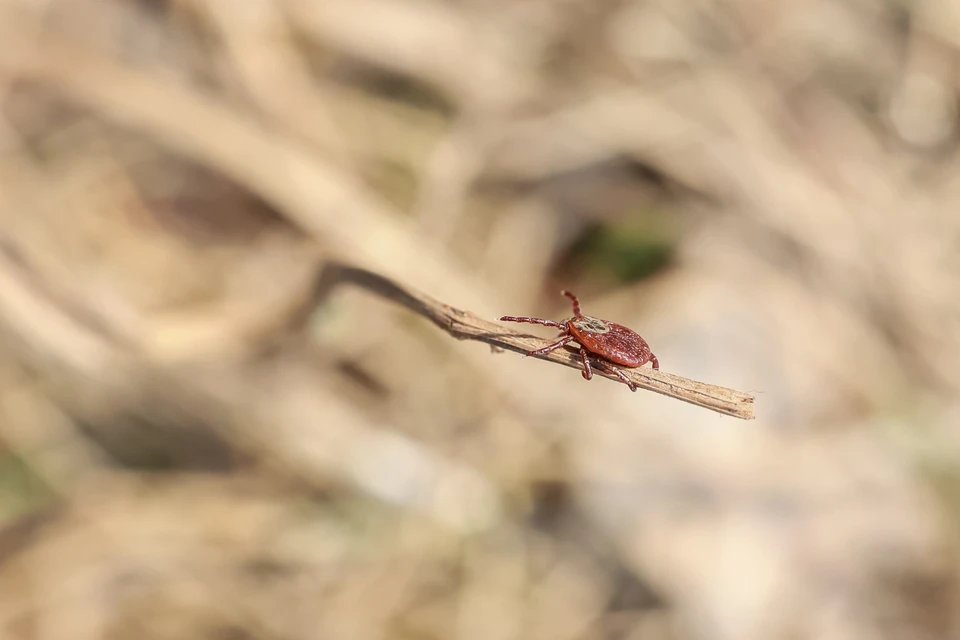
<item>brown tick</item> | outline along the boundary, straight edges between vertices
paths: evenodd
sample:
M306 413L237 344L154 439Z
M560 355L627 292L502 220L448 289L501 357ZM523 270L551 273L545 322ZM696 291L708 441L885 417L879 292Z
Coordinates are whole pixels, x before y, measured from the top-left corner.
M561 329L560 340L543 348L527 352L527 356L544 355L571 342L579 343L580 355L584 369L582 375L587 380L591 380L593 376L591 364L588 354L594 356L598 367L614 374L633 391L637 391L637 385L628 378L615 364L628 368L637 368L651 361L653 369L659 369L659 363L646 341L639 335L625 326L605 320L583 315L577 297L569 291L561 291L572 301L574 316L562 322L558 322L537 318L504 316L499 319L505 321L537 324Z

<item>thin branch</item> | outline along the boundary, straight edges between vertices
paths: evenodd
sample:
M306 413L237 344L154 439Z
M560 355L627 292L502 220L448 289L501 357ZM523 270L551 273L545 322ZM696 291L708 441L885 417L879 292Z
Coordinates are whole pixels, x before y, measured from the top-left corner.
M425 294L403 286L383 276L361 268L338 263L328 263L319 279L314 300L325 298L339 284L348 283L364 288L375 294L393 301L428 319L453 337L462 340L476 340L504 350L523 353L547 346L552 340L533 336L495 322L486 320L469 311L459 309L439 301ZM746 393L647 368L623 369L625 375L640 387L720 413L743 419L754 419L754 397ZM562 348L541 356L532 356L577 369L582 368L577 349ZM594 375L618 380L616 375L595 368Z

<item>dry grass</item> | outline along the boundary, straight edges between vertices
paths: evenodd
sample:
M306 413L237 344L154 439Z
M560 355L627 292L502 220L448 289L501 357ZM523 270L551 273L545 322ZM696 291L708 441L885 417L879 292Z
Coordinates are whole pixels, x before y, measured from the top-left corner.
M957 147L957 17L950 3L808 2L353 0L0 0L0 638L328 638L587 639L949 638L957 633L957 399L960 395L960 189ZM476 341L454 341L422 316L362 288L329 288L322 269L338 261L476 314L475 329L502 314L563 315L559 288L575 289L592 313L638 328L657 353L665 374L636 373L651 386L689 378L746 390L763 409L748 423L539 362L500 355ZM515 349L533 341L507 332Z

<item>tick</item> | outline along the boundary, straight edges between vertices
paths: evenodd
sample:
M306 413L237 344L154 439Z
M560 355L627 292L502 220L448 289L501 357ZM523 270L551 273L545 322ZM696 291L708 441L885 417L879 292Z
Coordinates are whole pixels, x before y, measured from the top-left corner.
M558 322L537 318L504 316L499 319L505 321L536 324L559 328L561 332L559 340L543 348L527 352L526 356L536 356L546 354L573 342L580 346L580 355L583 366L582 376L587 380L591 380L593 376L590 356L594 357L596 366L615 375L633 391L637 391L637 385L629 379L617 365L627 368L637 368L651 361L653 369L659 370L659 363L646 341L637 333L626 327L616 323L582 314L580 304L577 297L567 290L560 293L566 296L572 301L574 316L562 322Z

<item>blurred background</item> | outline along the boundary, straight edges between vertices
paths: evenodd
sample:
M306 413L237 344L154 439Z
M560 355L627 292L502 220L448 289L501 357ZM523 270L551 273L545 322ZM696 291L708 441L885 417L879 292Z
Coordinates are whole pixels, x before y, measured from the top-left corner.
M283 0L0 0L0 639L711 640L957 638L960 555L960 135L960 8L948 0ZM579 293L585 312L633 327L649 341L664 371L756 394L757 420L742 421L540 361L457 340L376 292L321 277L328 260L355 264L490 320L505 314L565 319L571 313L561 287Z

